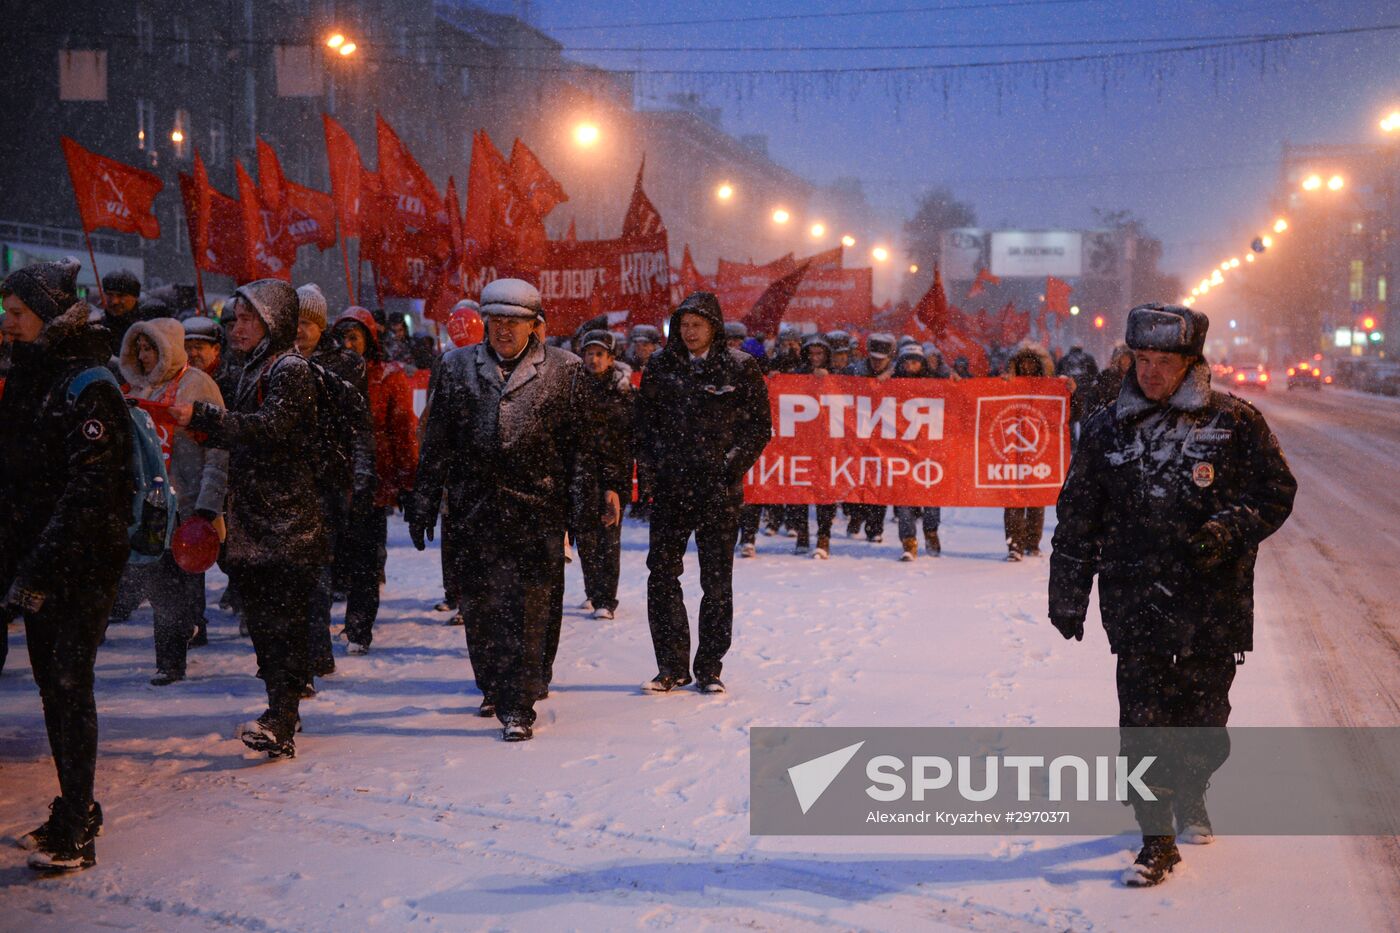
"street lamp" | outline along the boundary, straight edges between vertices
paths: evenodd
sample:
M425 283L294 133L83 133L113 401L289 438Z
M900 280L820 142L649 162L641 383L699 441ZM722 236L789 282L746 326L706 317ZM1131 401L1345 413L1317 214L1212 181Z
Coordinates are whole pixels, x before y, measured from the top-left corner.
M920 267L916 264L910 264L909 269L909 274L913 275L918 273Z
M1400 109L1392 111L1380 121L1379 125L1381 130L1386 133L1400 133Z
M599 127L591 122L582 122L575 126L573 133L575 144L583 148L590 148L598 143L601 134Z
M1337 191L1342 189L1345 185L1345 181L1341 175L1333 175L1327 182L1327 188L1332 191Z
M775 209L772 214L772 219L774 223L781 225L788 223L791 218L790 213L785 209L780 207Z
M1078 316L1081 312L1081 308L1077 305L1073 305L1070 309L1070 314L1073 316Z
M716 190L716 197L721 201L728 201L732 199L735 192L733 186L726 182L720 184Z
M1289 225L1286 220L1282 218L1278 218L1273 225L1273 231L1280 234L1286 231Z
M889 252L885 247L876 245L871 252L872 258L876 261L881 263L886 262L889 258Z
M817 222L812 225L810 229L810 234L812 238L819 239L825 235L826 229L823 223Z
M336 32L330 35L326 40L326 46L333 50L337 50L346 43L346 38L342 33Z
M1302 190L1307 191L1314 191L1321 188L1323 181L1320 175L1315 173L1307 176L1301 183Z
M347 41L338 48L339 54L343 57L347 57L353 54L357 49L357 45L352 41Z
M849 248L856 246L856 239L848 233L841 238L841 242L844 247Z

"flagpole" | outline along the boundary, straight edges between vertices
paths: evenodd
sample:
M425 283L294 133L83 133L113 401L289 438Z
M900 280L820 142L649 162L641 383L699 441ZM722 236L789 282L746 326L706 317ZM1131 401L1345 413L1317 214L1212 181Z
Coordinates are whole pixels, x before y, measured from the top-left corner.
M84 236L98 290L99 298L104 308L106 307L105 293L103 289L100 275L95 258L95 254L91 243L89 231L84 225Z
M342 254L347 291L352 305L358 305L356 293L353 287L348 256L348 249L340 220L337 212L337 234Z

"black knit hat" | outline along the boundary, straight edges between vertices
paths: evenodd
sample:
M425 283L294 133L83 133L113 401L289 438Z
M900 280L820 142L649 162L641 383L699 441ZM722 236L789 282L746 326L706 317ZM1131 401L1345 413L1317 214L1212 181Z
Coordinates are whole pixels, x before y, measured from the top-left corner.
M124 295L134 297L139 297L141 293L141 284L135 274L126 269L120 269L109 273L102 278L102 291L106 294Z
M10 273L0 285L0 296L14 294L46 324L58 317L77 301L76 284L80 263L71 256L61 260L33 264Z

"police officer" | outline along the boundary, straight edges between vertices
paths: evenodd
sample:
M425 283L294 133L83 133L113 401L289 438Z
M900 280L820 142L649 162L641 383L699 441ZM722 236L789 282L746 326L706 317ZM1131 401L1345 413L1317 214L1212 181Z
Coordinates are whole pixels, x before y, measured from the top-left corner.
M1121 752L1131 759L1155 753L1160 759L1146 781L1157 799L1132 801L1145 843L1136 861L1122 876L1126 886L1159 884L1181 859L1175 842L1206 843L1213 838L1204 800L1209 777L1228 757L1229 689L1245 652L1253 649L1253 571L1259 543L1283 525L1291 510L1297 484L1264 417L1247 402L1210 388L1210 369L1202 355L1209 319L1187 308L1154 304L1135 307L1128 316L1126 341L1134 358L1116 402L1089 418L1058 501L1049 590L1050 620L1065 638L1081 639L1093 577L1098 574L1101 616L1117 666L1120 727L1203 727L1185 747L1165 747L1161 732L1125 728Z

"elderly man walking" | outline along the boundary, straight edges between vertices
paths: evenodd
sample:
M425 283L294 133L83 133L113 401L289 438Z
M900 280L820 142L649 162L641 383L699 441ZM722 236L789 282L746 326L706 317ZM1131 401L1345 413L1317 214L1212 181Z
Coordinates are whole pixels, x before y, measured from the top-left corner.
M464 569L460 589L470 660L483 697L480 714L498 716L506 742L531 739L535 702L543 696L546 637L554 601L562 595L563 557L562 543L573 491L598 486L587 481L592 473L578 435L586 415L585 376L578 358L566 351L544 346L532 332L537 317L543 313L539 292L524 280L506 279L490 283L481 294L481 313L487 322L487 341L446 353L438 367L423 436L409 523L413 544L422 551L433 532L444 490L448 497L447 521ZM582 508L601 508L608 526L620 520L618 494L608 490L597 503L577 503Z

